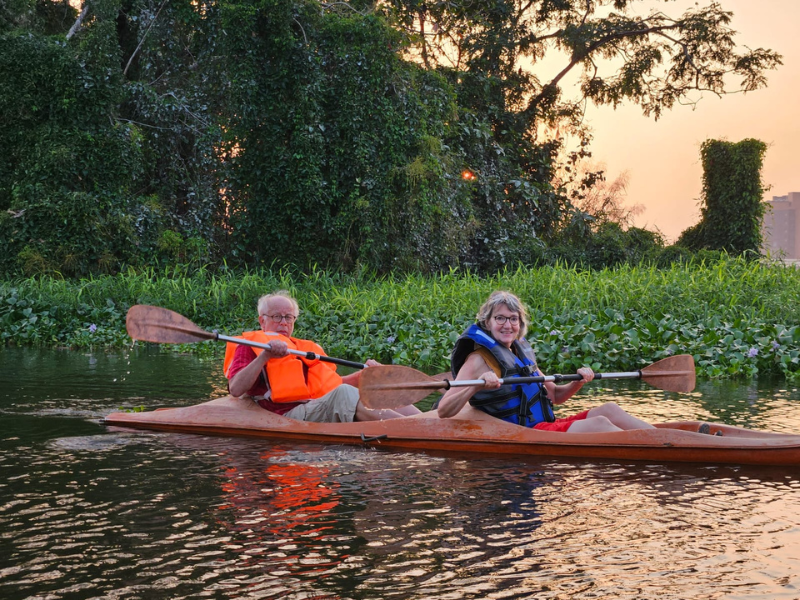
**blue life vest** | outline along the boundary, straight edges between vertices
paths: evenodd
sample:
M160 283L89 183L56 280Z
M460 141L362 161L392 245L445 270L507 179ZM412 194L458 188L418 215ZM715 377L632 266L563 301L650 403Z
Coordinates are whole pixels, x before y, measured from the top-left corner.
M522 384L506 384L495 390L482 390L474 395L469 401L472 406L495 417L514 424L530 427L542 422L554 422L555 418L552 406L543 384L534 383ZM451 356L451 367L454 378L470 354L475 351L475 343L489 350L501 369L500 377L505 381L518 377L540 375L536 363L535 355L529 343L525 339L513 341L513 351L496 341L487 331L476 324L472 324L457 341Z

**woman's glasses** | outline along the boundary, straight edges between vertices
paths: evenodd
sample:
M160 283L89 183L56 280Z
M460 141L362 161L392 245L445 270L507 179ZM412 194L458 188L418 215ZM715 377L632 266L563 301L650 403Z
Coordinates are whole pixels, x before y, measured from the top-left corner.
M492 317L499 325L503 325L507 322L509 322L513 325L519 324L520 320L518 316L512 316L508 317L503 315L497 315Z

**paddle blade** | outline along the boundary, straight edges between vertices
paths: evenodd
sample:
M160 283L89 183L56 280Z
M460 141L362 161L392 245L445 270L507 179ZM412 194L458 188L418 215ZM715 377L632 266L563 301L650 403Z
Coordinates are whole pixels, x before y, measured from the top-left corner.
M133 339L158 343L192 343L203 340L216 339L216 334L204 331L188 319L179 314L164 308L145 305L135 305L129 309L126 319L126 328L128 333Z
M694 391L696 377L694 360L691 355L677 355L660 360L642 369L642 379L655 387L668 391L686 393Z
M414 404L431 394L435 389L446 387L441 379L436 379L444 374L431 377L412 368L398 365L386 365L366 368L361 373L359 381L360 400L365 407L376 409L393 409Z

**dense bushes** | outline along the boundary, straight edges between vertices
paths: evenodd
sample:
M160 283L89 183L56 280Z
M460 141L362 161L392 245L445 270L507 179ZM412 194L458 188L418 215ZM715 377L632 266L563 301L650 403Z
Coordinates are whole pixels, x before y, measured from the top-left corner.
M147 0L104 0L92 5L79 33L67 41L21 20L0 36L0 110L16 119L0 133L4 152L0 164L0 272L77 276L174 261L252 266L277 263L334 265L338 268L435 272L457 264L488 271L530 256L543 206L557 203L549 174L558 144L513 143L506 153L497 143L489 117L460 102L459 79L401 58L407 40L384 16L335 5L296 4L290 0L248 0L218 3L154 3Z
M363 264L382 270L437 270L463 261L471 231L470 186L462 180L463 157L446 143L459 116L453 90L441 77L400 59L396 50L403 40L375 15L361 16L345 10L342 14L323 14L312 4L301 6L305 44L297 44L298 29L291 4L280 0L258 0L223 9L227 53L236 63L237 76L229 93L230 127L225 128L230 171L228 197L235 237L231 241L231 255L246 263L336 264L347 270Z
M668 268L622 266L615 270L589 271L560 267L515 270L489 278L453 273L432 277L412 276L384 279L364 275L348 277L315 272L305 276L288 272L256 271L241 275L195 270L129 272L79 281L39 278L0 284L0 343L46 346L117 347L132 343L123 330L126 308L137 303L161 305L185 315L206 329L232 334L257 327L255 304L260 294L283 288L292 290L302 305L296 333L319 341L331 355L362 360L371 356L385 362L403 363L434 372L447 368L449 352L456 337L471 321L479 305L492 290L503 287L519 294L531 309L532 321L529 337L546 372L570 372L586 362L605 371L630 370L672 354L693 353L700 375L715 377L751 376L772 373L800 379L800 309L795 301L800 287L800 270L723 257L717 261L690 264L674 263ZM220 347L201 342L180 349L218 354Z
M120 262L137 264L157 217L133 193L143 174L141 136L134 126L110 119L119 100L119 77L116 54L97 40L86 41L95 56L91 61L67 50L64 42L52 37L12 34L0 37L0 113L16 125L0 128L0 211L0 272L24 271L29 273L56 272L72 275L113 271ZM100 26L89 37L104 37Z
M0 131L0 238L0 275L55 273L71 276L117 271L124 266L210 260L219 234L219 186L213 154L219 131L206 114L213 109L201 94L191 97L190 79L209 79L209 71L193 68L186 57L203 61L209 48L198 27L199 5L172 1L168 10L158 14L139 0L103 0L94 2L79 34L66 41L64 35L74 21L74 10L58 31L58 22L18 13L0 28L0 111L7 119ZM137 39L138 26L151 35Z
M629 0L616 2L613 16L596 3L498 1L490 4L467 2L306 3L295 0L102 0L81 3L81 12L59 0L12 0L0 6L0 148L0 275L50 273L79 276L179 261L250 268L274 263L381 272L441 272L455 266L486 273L515 264L549 260L541 241L559 245L561 231L574 213L569 185L588 190L599 175L578 176L578 162L588 155L589 136L582 124L582 100L614 104L628 99L655 116L698 88L726 93L721 72L739 74L745 91L764 86L765 72L781 63L778 54L762 49L739 51L728 26L731 16L715 4L671 18L659 12L640 19ZM598 266L635 261L649 241L638 231L616 231L610 226L593 230L585 246L560 252L571 263ZM555 47L567 50L564 69L548 82L529 69ZM560 89L562 76L586 67L577 99ZM603 71L599 56L625 56L624 77ZM566 135L580 141L574 152L565 151Z

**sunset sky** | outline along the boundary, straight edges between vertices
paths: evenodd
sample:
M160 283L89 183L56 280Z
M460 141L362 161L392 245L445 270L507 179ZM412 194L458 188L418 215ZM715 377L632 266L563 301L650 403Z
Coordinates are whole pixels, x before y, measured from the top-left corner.
M700 216L698 204L701 188L700 144L707 139L725 139L734 143L745 138L757 138L769 144L762 173L765 183L771 187L764 199L800 190L800 175L798 153L800 146L800 101L797 96L800 87L800 0L719 0L723 8L734 13L732 28L740 33L735 37L739 45L772 49L783 55L783 66L768 73L768 88L749 93L718 97L705 93L696 108L677 105L657 121L644 117L637 106L625 106L617 109L589 107L585 119L594 131L593 160L605 164L609 180L626 171L630 177L625 205L642 204L646 210L634 220L636 225L659 229L671 243L686 228L696 223ZM652 6L674 17L693 5L693 1L679 0L675 2L644 0L638 14L646 15ZM699 0L699 5L706 6L711 0Z

